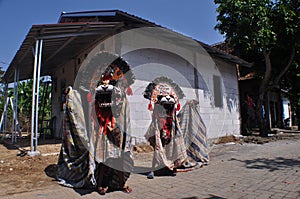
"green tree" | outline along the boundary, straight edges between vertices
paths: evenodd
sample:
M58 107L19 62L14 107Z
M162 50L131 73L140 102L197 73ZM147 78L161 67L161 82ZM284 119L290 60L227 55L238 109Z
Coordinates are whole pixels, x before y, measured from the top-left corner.
M31 120L32 102L32 92L33 80L25 80L18 83L18 119L19 125L22 131L30 131L31 127L30 125ZM40 84L39 108L39 122L43 119L48 121L51 117L51 88L52 90L51 84L47 86L46 86L44 77L43 79L42 77ZM10 122L12 118L12 110L10 106L8 108L8 124L12 123ZM8 87L8 97L13 97L14 93L14 88L10 87L9 89Z
M27 80L19 83L18 90L18 104L19 120L20 126L22 126L24 130L29 130L30 128L31 115L32 107L32 92L33 80ZM40 82L39 109L39 120L45 119L49 120L51 116L51 86L45 86L45 80L43 77ZM43 99L43 95L44 93L44 97Z
M5 102L3 101L5 100L4 97L4 90L5 86L3 81L2 80L3 74L4 76L5 70L4 72L1 66L0 67L0 113L2 114Z
M263 69L261 75L261 83L259 91L259 98L257 104L257 115L260 126L260 132L262 136L266 135L269 129L269 125L262 117L262 107L266 99L266 94L269 89L279 86L284 76L294 63L295 56L299 54L299 24L300 20L299 9L300 4L298 0L213 0L218 6L217 10L218 14L217 18L218 24L214 27L224 35L227 43L235 50L235 53L243 58L250 56L255 63Z
M32 103L32 89L33 81L31 80L27 80L19 83L18 88L18 117L20 125L20 127L28 132L30 128L31 113Z

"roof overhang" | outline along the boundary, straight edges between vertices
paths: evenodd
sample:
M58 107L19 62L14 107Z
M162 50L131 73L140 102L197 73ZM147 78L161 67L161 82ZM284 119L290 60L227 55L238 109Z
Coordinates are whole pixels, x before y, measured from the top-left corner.
M203 48L212 56L215 56L228 61L235 64L249 68L251 68L253 65L253 63L250 63L236 56L230 54L218 49L202 43Z
M14 75L15 69L19 69L20 73L19 80L31 79L33 76L35 44L37 40L43 40L41 76L51 75L58 67L62 66L82 53L93 47L106 38L121 31L142 27L163 27L143 19L118 10L110 10L106 11L78 12L62 13L58 24L51 24L33 25L26 36L21 46L9 66L3 78L6 83L10 83L14 81ZM209 54L226 60L230 62L246 66L250 66L249 63L239 58L226 53L201 42L197 41ZM76 21L77 16L80 17L101 17L101 22L88 22ZM172 34L166 34L164 37L172 42ZM69 17L75 19L75 22L68 22ZM167 30L166 33L170 30L163 28Z
M50 75L52 71L54 71L56 67L62 66L67 61L76 58L80 53L85 51L93 45L97 43L109 34L113 34L115 31L123 26L123 22L97 22L93 23L73 23L53 24L33 25L29 31L26 37L9 66L3 78L8 83L13 81L14 69L21 69L20 80L28 79L32 78L34 62L34 54L35 44L37 40L43 40L42 67L41 76Z

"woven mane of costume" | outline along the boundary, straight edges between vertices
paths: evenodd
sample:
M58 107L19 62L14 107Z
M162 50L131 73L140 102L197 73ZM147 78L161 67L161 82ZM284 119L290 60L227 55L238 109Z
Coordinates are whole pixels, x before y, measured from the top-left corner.
M80 69L77 76L78 76L79 81L75 83L75 87L78 87L86 91L88 91L92 94L94 94L95 89L99 83L101 79L101 74L105 73L105 70L109 70L109 66L112 65L117 66L122 72L123 76L122 81L119 81L113 80L111 84L115 86L118 82L119 86L121 86L125 88L127 88L132 84L134 83L135 79L135 77L130 68L129 64L121 57L115 54L113 54L103 51L105 52L100 52L94 55L86 65ZM121 85L122 82L125 85Z
M127 82L126 82L128 86L134 83L135 78L132 72L128 63L120 57L117 57L112 63L107 66L105 70L102 74L101 79L104 78L105 75L111 75L111 83L112 85L116 85L119 79L123 77L123 76L125 77ZM115 56L113 55L109 54L104 56L107 56L105 57L111 56Z
M158 85L162 85L163 84L167 85L174 90L177 96L176 97L176 101L177 99L181 99L185 96L181 88L171 79L167 77L162 76L155 79L147 86L144 92L144 98L148 99L154 102L157 102L157 98L154 98L157 96L153 96L154 92L156 92L157 88Z

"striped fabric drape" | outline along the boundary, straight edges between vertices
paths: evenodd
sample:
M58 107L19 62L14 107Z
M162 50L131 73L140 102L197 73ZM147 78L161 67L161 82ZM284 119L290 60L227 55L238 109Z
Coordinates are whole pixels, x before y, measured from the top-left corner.
M206 128L204 123L199 112L199 106L197 101L191 100L193 101L188 101L182 108L178 114L177 116L178 116L180 123L180 127L182 131L187 149L187 155L195 161L199 162L206 163L209 161L209 148L207 142L206 132Z
M57 179L60 184L71 187L79 188L91 185L90 181L94 177L88 175L89 169L89 161L88 138L84 116L82 105L81 97L79 93L75 90L68 86L68 93L66 96L66 101L64 105L63 131L61 151L58 160Z
M57 173L57 179L61 185L75 188L92 187L96 186L99 164L104 163L109 169L105 170L112 175L111 187L115 189L122 188L129 176L133 166L133 162L130 155L131 153L130 124L130 117L128 101L125 98L119 115L116 119L120 135L121 144L118 146L114 145L108 137L109 136L99 132L99 125L96 118L91 117L88 119L88 126L86 123L85 117L92 116L96 111L90 107L88 109L89 114L84 114L83 106L81 96L77 91L69 87L64 108L63 133L61 149L57 164L58 168Z

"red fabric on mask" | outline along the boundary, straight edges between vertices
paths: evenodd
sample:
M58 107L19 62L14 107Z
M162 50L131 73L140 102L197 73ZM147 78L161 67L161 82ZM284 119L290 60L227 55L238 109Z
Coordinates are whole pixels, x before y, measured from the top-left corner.
M173 112L172 110L170 114L169 114L164 117L159 116L159 114L156 110L154 114L155 116L155 117L158 121L159 126L160 130L164 130L166 132L168 140L169 139L171 138L172 127L173 119Z
M97 102L95 107L96 111L96 115L100 126L100 130L102 130L103 134L106 135L108 131L108 127L110 123L111 124L111 128L114 128L115 119L112 113L111 109L103 108L99 108L101 107L97 106Z

